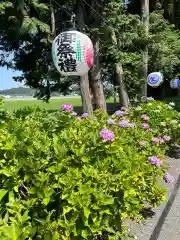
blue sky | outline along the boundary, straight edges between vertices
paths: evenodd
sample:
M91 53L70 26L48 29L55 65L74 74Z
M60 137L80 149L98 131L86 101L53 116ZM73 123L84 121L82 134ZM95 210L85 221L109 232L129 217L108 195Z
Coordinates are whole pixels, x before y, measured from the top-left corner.
M12 77L15 76L20 76L21 74L21 72L15 71L10 70L12 69L8 69L5 67L0 67L0 90L9 89L9 88L13 88L17 87L22 86L22 84L15 82Z

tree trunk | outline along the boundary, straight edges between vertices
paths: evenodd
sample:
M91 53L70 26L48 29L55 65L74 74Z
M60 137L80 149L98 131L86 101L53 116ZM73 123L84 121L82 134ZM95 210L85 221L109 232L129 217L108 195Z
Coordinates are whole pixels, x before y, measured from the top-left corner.
M119 100L121 107L123 107L128 108L130 105L130 103L127 91L126 90L125 85L123 81L123 71L122 64L120 63L115 63L114 66L115 76L116 82L119 88L118 89L119 96Z
M113 96L113 101L116 106L117 101L116 100L116 92L117 94L116 90L116 86L112 86L114 87Z
M174 10L175 14L174 12L175 18L174 16L175 20L175 23L178 29L180 29L180 0L176 0L178 1L175 1L174 6Z
M146 44L142 53L142 82L141 93L141 97L147 97L147 84L148 66L148 45ZM149 0L141 0L142 17L142 21L144 28L144 35L146 42L149 34Z
M165 17L167 17L169 19L170 23L175 24L175 7L176 1L174 0L165 0L164 3L164 9Z
M81 93L83 109L84 112L87 113L91 115L93 114L93 109L91 99L91 95L89 85L89 80L88 73L80 77L80 83ZM77 1L76 11L76 15L77 25L80 27L79 31L83 31L82 30L84 26L84 17L83 10L81 6L81 1Z
M100 56L99 41L96 36L94 43L94 65L92 69L91 69L89 73L89 77L91 88L92 93L94 102L94 105L95 109L103 109L106 113L107 111L107 110L105 98L104 93L102 80L101 75L101 68L99 56Z
M178 88L177 93L178 96L180 96L180 88Z
M115 81L118 87L119 99L119 100L121 107L123 107L128 108L130 105L130 103L128 95L123 79L124 77L122 64L120 63L115 63L114 65L114 69ZM114 31L113 33L112 31L111 35L112 43L116 45L118 44L117 39Z
M80 82L81 94L82 98L83 112L88 113L90 115L94 114L93 113L93 110L91 100L90 90L89 85L89 81L88 74L85 75L80 78Z
M54 9L52 4L52 0L50 0L50 8L51 22L51 31L53 38L56 36L56 31L55 20L55 16Z

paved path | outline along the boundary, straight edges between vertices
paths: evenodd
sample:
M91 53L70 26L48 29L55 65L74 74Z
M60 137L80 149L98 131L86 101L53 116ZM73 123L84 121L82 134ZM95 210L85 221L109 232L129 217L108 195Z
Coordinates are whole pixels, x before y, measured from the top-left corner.
M175 197L174 201L170 210L166 218L161 230L158 240L179 240L180 238L180 187L177 191L177 195Z
M169 173L175 177L175 183L173 184L165 185L168 187L168 191L167 196L168 196L168 200L165 204L161 205L156 209L154 209L155 213L156 213L154 217L149 219L145 222L145 224L142 223L138 224L134 223L134 222L127 224L131 232L135 237L135 239L140 240L180 240L180 158L179 160L173 159L167 159L167 163L169 166ZM162 182L162 185L164 185L164 182Z

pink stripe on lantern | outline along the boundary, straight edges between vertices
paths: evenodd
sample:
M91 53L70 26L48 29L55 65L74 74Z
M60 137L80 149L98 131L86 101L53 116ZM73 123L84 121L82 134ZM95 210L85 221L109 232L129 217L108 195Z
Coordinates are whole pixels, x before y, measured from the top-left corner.
M87 48L86 51L86 61L89 68L91 68L93 64L93 49L91 48Z

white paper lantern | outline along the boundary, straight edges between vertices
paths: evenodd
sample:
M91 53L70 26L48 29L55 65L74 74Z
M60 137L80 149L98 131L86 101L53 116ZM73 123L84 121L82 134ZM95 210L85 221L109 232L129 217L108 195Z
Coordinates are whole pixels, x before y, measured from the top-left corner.
M88 36L80 32L76 31L67 31L58 35L54 40L52 46L52 55L54 64L57 69L62 75L67 76L81 76L87 73L92 66L93 65L94 57L93 45L92 42Z
M158 72L152 72L154 73L150 73L148 76L147 81L148 85L155 88L161 85L163 81L163 77L162 73Z
M180 88L180 80L178 79L173 79L175 80L171 80L170 82L170 86L173 90L174 89Z

